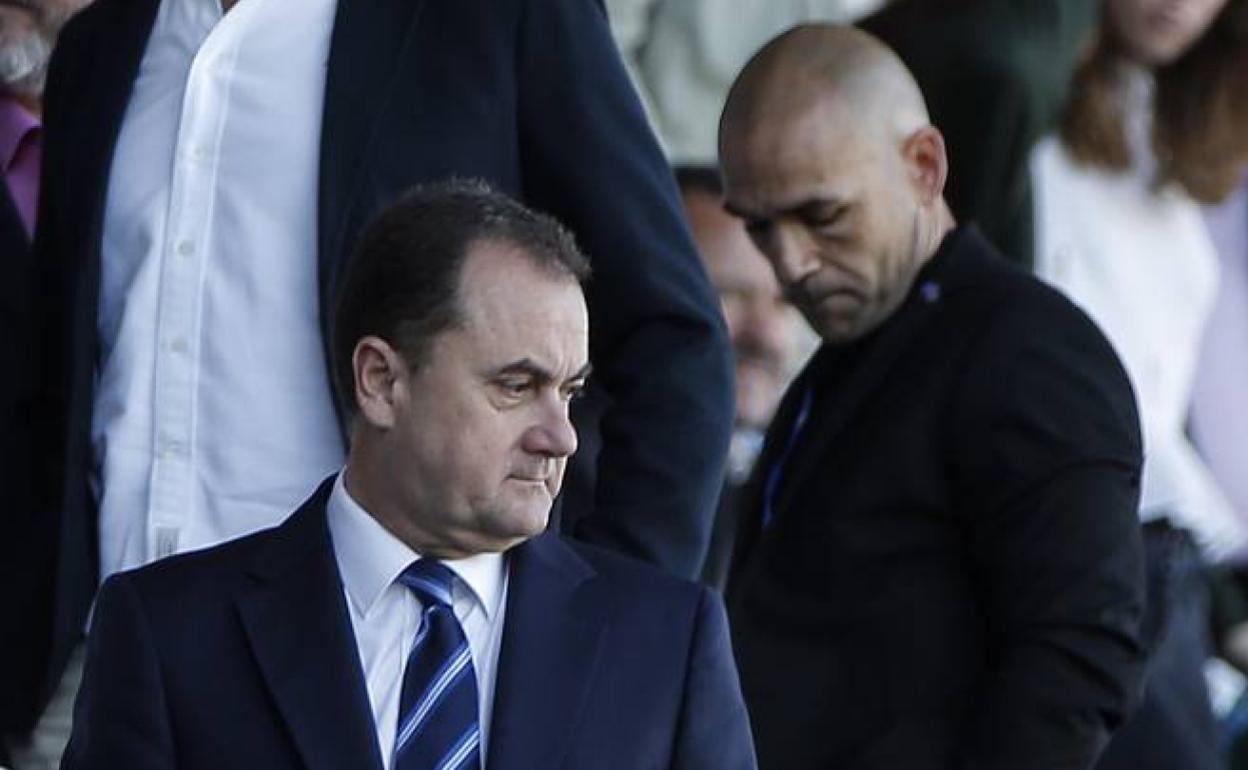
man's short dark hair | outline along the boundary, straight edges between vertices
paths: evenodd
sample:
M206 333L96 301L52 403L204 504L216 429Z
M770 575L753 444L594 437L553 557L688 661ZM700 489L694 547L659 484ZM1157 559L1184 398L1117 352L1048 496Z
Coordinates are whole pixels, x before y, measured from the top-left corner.
M385 340L400 353L413 370L423 366L434 336L464 321L458 289L463 266L474 247L488 242L513 247L517 253L554 278L584 283L589 277L589 264L570 232L551 217L534 211L478 180L452 180L416 186L379 214L366 227L347 268L334 315L332 330L333 371L342 405L349 414L355 412L353 354L357 341L370 334Z

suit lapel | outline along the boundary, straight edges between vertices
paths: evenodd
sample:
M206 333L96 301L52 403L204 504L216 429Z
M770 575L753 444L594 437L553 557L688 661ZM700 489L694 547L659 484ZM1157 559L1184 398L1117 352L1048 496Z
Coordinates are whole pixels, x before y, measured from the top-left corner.
M382 765L362 670L325 518L325 503L331 486L329 481L282 526L283 534L255 559L251 572L258 582L254 591L238 600L243 625L264 679L307 767L313 770L334 770L347 767L380 769Z
M378 123L398 80L403 74L402 57L409 44L425 0L340 0L331 39L325 89L320 156L318 244L320 286L322 307L329 308L334 277L340 269L344 230L359 187L363 182L364 160L375 137Z
M550 532L513 549L503 641L497 671L496 688L487 765L492 770L518 770L559 767L566 752L569 736L575 734L579 716L590 689L606 629L604 599L597 594L592 568Z
M855 416L861 412L865 403L880 392L884 381L904 354L922 335L926 322L939 304L942 293L941 284L931 272L925 270L920 275L910 297L895 316L868 339L862 341L866 346L850 364L854 370L841 380L834 393L815 393L816 404L812 417L788 462L776 503L777 516L783 515L797 493L807 486L807 478L822 467L827 450Z

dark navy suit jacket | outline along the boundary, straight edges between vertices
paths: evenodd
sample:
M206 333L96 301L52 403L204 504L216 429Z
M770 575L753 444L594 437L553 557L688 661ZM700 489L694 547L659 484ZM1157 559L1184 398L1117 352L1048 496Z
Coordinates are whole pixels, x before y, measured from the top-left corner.
M0 178L0 264L5 278L0 281L0 370L9 381L23 377L22 367L30 357L26 346L30 343L28 280L31 264L29 239L6 184ZM9 475L5 480L7 506L21 510L29 509L30 451L24 439L32 433L35 416L17 409L18 391L11 387L0 387L0 467ZM16 571L26 564L18 557L28 538L28 533L11 528L0 534L0 583L16 582ZM30 615L32 596L26 593L15 595L8 612L0 616L0 625L11 625ZM8 660L17 656L0 633L0 659ZM0 691L0 714L12 707L5 702L12 696ZM0 765L6 762L4 745L0 745Z
M600 3L591 0L339 0L325 76L318 201L318 289L324 340L336 291L358 234L368 219L412 184L454 176L479 177L566 222L590 257L595 277L587 288L594 374L589 402L606 404L598 426L577 419L586 444L601 436L601 456L580 454L568 473L573 480L600 469L590 495L564 503L562 531L693 578L704 555L731 427L733 405L730 355L717 302L686 232L674 183L614 48ZM102 223L112 155L159 0L98 0L65 26L52 62L45 100L43 187L32 292L43 312L33 359L21 371L36 372L15 415L40 415L27 442L37 463L35 502L0 510L0 541L20 542L15 579L0 586L0 645L15 651L0 661L0 690L14 697L0 715L0 728L18 732L31 727L80 636L98 581L96 505L88 485L91 415L94 401ZM17 604L37 604L37 613L5 627ZM0 377L0 391L12 387L11 378Z
M351 624L325 517L328 483L280 527L204 551L168 559L109 579L100 590L65 770L249 769L380 770L382 765ZM755 766L750 732L730 648L722 604L714 593L636 562L547 533L511 550L510 577L487 762L489 770L611 770L744 770Z

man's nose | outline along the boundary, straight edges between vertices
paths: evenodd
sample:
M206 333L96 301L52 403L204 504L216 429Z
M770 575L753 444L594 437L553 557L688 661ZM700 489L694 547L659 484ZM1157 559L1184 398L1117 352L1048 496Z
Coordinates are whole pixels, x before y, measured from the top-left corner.
M525 450L531 452L554 458L568 457L574 453L578 446L578 437L569 415L568 403L560 397L542 400L539 406L540 411L536 423L526 432Z
M817 260L812 250L810 240L798 228L790 226L777 226L773 236L769 256L778 281L784 287L790 287L797 283L809 273L816 266Z

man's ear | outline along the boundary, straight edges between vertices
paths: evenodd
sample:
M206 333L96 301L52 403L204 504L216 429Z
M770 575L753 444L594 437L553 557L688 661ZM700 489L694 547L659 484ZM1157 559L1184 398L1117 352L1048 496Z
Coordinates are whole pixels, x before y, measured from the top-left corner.
M376 428L387 429L393 427L397 421L396 404L406 396L405 390L408 384L408 369L402 357L383 339L370 335L360 339L353 350L352 361L354 380L354 395L359 412L359 418Z
M932 205L942 198L948 174L948 163L945 142L939 130L933 126L928 125L917 130L908 137L903 144L902 153L909 175L921 202L925 205Z

